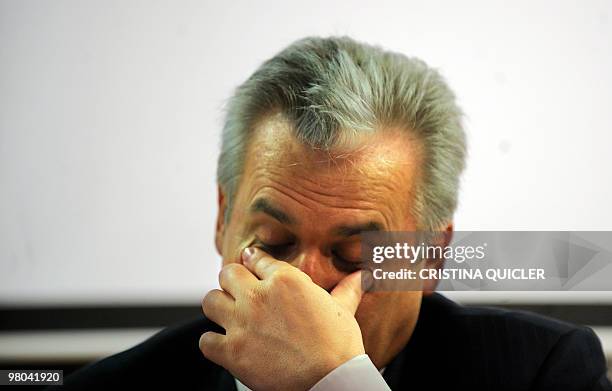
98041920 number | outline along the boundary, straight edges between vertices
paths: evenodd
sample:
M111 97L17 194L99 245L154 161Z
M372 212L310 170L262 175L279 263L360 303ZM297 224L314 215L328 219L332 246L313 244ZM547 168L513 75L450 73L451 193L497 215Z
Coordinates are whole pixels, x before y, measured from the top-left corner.
M63 384L63 370L0 370L0 385L33 385L56 384Z

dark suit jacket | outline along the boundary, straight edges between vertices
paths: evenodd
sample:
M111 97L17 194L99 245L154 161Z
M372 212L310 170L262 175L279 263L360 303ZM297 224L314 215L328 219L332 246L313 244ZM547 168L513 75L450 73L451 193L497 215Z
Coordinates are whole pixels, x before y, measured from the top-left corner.
M514 390L612 390L606 375L606 364L599 340L589 328L576 326L528 313L508 311L497 309L460 306L438 294L424 299L416 328L412 337L406 346L385 369L384 378L393 390ZM199 350L198 341L201 334L209 330L223 331L216 325L203 317L186 323L165 329L141 344L83 368L65 379L64 390L127 389L235 390L234 377L226 370L205 359Z

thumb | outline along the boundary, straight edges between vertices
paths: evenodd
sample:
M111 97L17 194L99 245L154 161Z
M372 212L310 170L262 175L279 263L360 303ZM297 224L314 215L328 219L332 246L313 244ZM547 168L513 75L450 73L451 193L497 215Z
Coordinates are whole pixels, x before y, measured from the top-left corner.
M341 280L332 291L331 295L334 300L349 311L354 315L359 305L363 294L361 278L362 272L363 271L359 270L352 273Z

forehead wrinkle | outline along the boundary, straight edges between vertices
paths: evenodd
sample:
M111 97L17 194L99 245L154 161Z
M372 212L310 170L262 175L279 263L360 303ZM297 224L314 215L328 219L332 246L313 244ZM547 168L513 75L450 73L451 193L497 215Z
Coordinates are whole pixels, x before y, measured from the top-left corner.
M309 205L313 200L297 192L297 194L291 194L293 189L289 187L285 186L281 183L276 182L273 184L267 184L254 188L253 195L251 198L255 198L260 194L266 192L266 189L271 189L275 192L277 192L293 200L304 207L314 212L318 210L318 206L322 205L328 208L333 209L356 211L361 211L373 213L380 217L386 227L391 227L390 221L385 213L378 209L365 206L354 206L330 205L324 202L316 201L316 205ZM308 202L304 202L305 199Z
M336 188L348 185L357 185L365 182L369 186L360 186L361 190L372 189L366 193L369 195L374 195L381 192L375 190L383 187L391 191L398 191L391 185L395 182L401 183L405 181L409 182L409 178L403 178L403 170L399 170L402 166L409 165L409 163L375 155L375 164L369 163L373 160L371 156L363 157L348 153L343 156L343 161L347 164L336 164L335 173L333 171L313 176L312 171L307 167L310 163L299 161L282 165L282 157L272 160L259 160L255 161L254 174L258 176L267 173L271 175L286 176L285 169L290 169L289 177L300 178L304 190L316 195L332 198L339 198L338 192L333 192ZM340 194L342 198L346 199L354 192ZM357 175L349 175L353 171ZM308 183L312 186L303 186Z
M339 188L336 186L322 186L320 181L313 180L309 175L305 174L294 173L291 177L298 180L290 185L286 184L284 178L287 175L280 169L271 169L260 166L254 170L251 176L253 184L260 186L270 182L274 183L276 188L283 188L286 195L295 193L311 202L317 202L329 207L341 207L352 202L378 206L382 206L375 194L380 192L370 191L370 186L363 188L361 192L346 192L342 193L332 191ZM388 185L385 181L378 182L378 178L372 189L379 189ZM293 195L290 197L304 204ZM324 198L322 200L314 200L318 197ZM360 181L351 179L357 184ZM357 198L358 194L363 196Z
M378 209L386 209L389 213L394 207L379 196L386 191L395 192L402 200L394 200L393 204L397 205L409 202L417 180L418 172L403 169L417 165L420 147L418 142L412 143L402 135L392 131L373 134L371 139L347 149L336 149L328 150L304 145L294 138L287 122L275 120L261 126L251 141L247 159L256 178L267 174L282 178L287 176L286 168L291 178L300 178L301 197L308 199L304 194L324 197L323 205L340 208L347 203L354 202L362 203L368 202L361 197L354 199L350 197L358 194L372 199L368 203L379 202ZM340 193L336 190L340 187L349 186L361 182L366 185L359 186L359 192L351 191ZM290 186L286 186L276 178L277 188L284 187L286 196L296 190ZM408 191L392 186L395 182L409 186ZM385 134L392 135L385 138Z
M303 187L289 186L275 178L268 178L268 183L259 187L264 188L268 187L277 191L313 211L320 209L319 206L323 206L330 209L355 210L372 211L381 216L386 225L390 227L390 220L386 217L394 215L391 209L391 205L380 201L377 196L384 192L380 191L372 196L370 191L360 194L366 196L365 198L361 197L340 196L336 194L331 194L318 191ZM378 189L385 187L385 182Z
M383 180L379 185L380 178L376 178L373 188L378 191L371 191L369 186L362 189L361 195L369 199L351 197L353 193L346 194L340 196L319 191L318 196L324 199L316 199L317 192L303 186L299 190L294 186L286 185L282 178L282 172L276 167L268 167L263 164L256 164L251 174L249 183L247 203L268 188L273 190L301 205L313 213L320 213L321 206L331 209L353 211L364 211L373 213L383 221L386 227L393 227L390 217L398 214L392 210L393 204L382 202L379 198L382 189L390 185ZM299 178L314 183L307 175Z

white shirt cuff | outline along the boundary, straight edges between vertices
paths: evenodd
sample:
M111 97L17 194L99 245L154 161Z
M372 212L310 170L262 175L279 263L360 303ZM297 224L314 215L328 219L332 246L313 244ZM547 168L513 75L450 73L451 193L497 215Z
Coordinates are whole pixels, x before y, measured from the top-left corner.
M363 354L353 358L336 368L315 384L309 391L342 391L346 390L357 391L390 391L389 387L386 383L382 376L372 362L367 354Z

